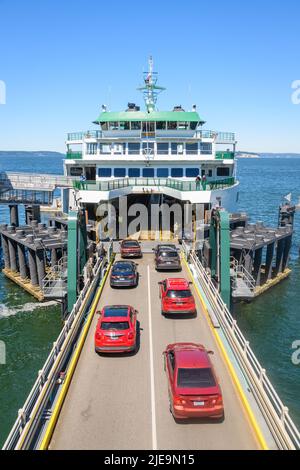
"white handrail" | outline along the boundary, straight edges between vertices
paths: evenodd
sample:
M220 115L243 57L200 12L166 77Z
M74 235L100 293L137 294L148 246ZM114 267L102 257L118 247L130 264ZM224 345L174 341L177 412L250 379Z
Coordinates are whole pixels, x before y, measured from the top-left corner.
M284 405L266 374L265 368L263 368L250 347L248 342L239 328L236 321L232 316L230 312L200 261L195 252L183 241L182 244L183 252L188 262L193 266L202 289L207 298L214 313L217 318L224 333L241 367L243 372L247 378L253 394L279 449L300 449L300 434L298 429L289 414L288 408Z

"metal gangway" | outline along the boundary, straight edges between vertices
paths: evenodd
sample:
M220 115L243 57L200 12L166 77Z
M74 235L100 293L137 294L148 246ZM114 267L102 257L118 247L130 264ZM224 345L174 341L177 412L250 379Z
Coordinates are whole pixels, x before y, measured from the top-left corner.
M107 279L114 257L111 244L106 258L98 260L91 278L82 291L28 397L4 445L4 449L187 449L300 449L300 435L297 428L247 341L191 246L182 242L182 273L169 274L155 272L152 253L145 253L139 263L140 280L137 289L122 291L122 303L134 305L139 311L140 339L138 354L124 357L100 357L94 352L93 339L97 317L96 313L104 304L117 303L116 291L111 288ZM225 406L225 418L223 422L210 424L199 422L182 425L175 422L169 412L167 385L163 369L162 352L168 343L187 340L202 343L214 351L213 361L221 383ZM197 318L181 320L162 318L158 298L158 282L169 276L190 278L198 312Z
M51 205L53 202L53 193L58 188L69 188L73 187L74 182L80 178L61 175L29 173L7 172L0 172L0 203L15 203Z

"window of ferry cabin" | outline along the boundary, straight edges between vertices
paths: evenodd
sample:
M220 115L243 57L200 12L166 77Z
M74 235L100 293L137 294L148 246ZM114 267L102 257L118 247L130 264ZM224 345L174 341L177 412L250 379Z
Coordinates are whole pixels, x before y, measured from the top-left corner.
M132 178L136 178L140 177L140 168L129 168L128 171L128 176Z
M139 155L140 153L140 144L138 143L128 143L128 154L131 155Z
M148 178L153 178L154 176L154 169L152 168L143 168L142 171L143 177Z
M187 143L186 146L186 154L190 155L197 154L198 152L198 143Z
M179 154L183 154L183 144L181 143L171 143L171 152L174 156L175 153L175 155Z
M230 176L230 171L229 167L218 167L217 170L217 176Z
M171 177L178 178L179 176L179 178L183 177L183 168L171 168Z
M157 152L158 154L162 154L167 155L169 150L169 144L167 143L157 143Z
M169 169L167 168L158 168L157 171L157 177L160 178L167 178L169 175Z

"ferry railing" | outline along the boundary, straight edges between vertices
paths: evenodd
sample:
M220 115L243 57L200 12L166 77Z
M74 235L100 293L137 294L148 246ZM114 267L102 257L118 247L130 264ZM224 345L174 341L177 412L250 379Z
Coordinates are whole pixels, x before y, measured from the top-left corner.
M67 141L80 141L84 139L95 138L97 139L102 137L102 131L98 130L92 130L88 131L76 132L68 133L67 136Z
M223 332L235 355L249 384L252 392L279 449L300 449L300 433L292 419L287 408L281 400L269 379L264 368L263 368L250 347L249 343L244 336L230 312L196 254L189 245L182 241L182 249L185 257L189 263L193 266L196 276L205 295L211 307L213 313L218 320Z
M18 412L18 417L13 426L3 446L3 450L26 449L34 447L32 443L36 437L36 433L40 428L43 417L43 413L47 410L47 404L53 401L53 392L56 386L59 375L69 358L70 353L75 345L81 330L81 327L94 295L95 290L105 275L108 261L110 261L113 255L113 248L112 243L108 247L106 257L98 259L93 269L93 277L88 280L80 294L57 339L53 344L53 347L43 367L38 373L38 377L22 408Z
M217 180L210 180L195 182L197 181L182 180L171 178L127 178L104 181L74 181L73 185L75 189L82 190L104 191L108 191L116 189L121 189L126 187L143 186L170 187L168 188L184 191L202 191L220 189L224 189L234 185L236 181L234 177Z

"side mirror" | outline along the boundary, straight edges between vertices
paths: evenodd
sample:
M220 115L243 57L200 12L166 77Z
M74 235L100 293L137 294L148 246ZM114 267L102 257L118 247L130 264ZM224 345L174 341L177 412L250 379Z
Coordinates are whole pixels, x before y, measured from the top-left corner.
M162 281L160 281L159 280L158 285L162 285Z
M214 351L210 350L206 352L208 353L206 354L214 355Z
M135 314L138 314L139 313L136 309L135 312Z
M101 313L100 309L99 311L98 309L96 312L97 315L100 315Z
M194 283L191 281L189 281L189 285L192 285Z

